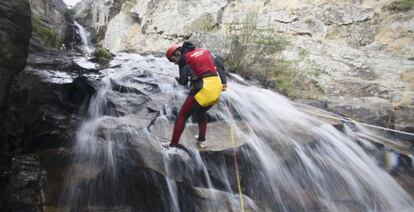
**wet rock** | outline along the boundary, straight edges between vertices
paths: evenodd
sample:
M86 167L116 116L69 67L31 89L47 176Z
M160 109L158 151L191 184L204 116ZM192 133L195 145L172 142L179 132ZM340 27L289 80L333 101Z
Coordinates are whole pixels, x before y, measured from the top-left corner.
M414 121L413 123L414 117L414 109L410 107L406 108L401 108L397 110L394 110L394 127L395 129L410 133L414 133ZM414 136L397 133L395 135L404 140L413 142L414 140Z
M0 13L2 14L0 17L0 44L1 42L0 51L1 56L0 59L0 107L4 107L7 102L7 96L12 85L14 79L20 71L22 71L26 63L26 59L28 54L28 46L31 35L31 15L29 2L26 0L17 0L15 1L1 1L0 6Z
M5 191L7 192L2 195L8 195L6 202L5 209L13 211L43 211L43 207L46 203L45 194L45 181L46 173L41 167L38 156L32 154L30 155L25 155L14 157L12 160L12 164L10 172L8 174L9 180L7 184Z
M39 52L30 54L28 58L27 63L30 69L59 71L64 72L76 74L81 74L91 72L95 72L97 67L89 67L82 65L87 62L85 58L84 60L79 53L68 51L49 51L43 52Z
M82 114L86 111L89 100L96 90L93 83L84 77L80 77L76 78L77 74L67 72L44 69L36 69L42 67L54 65L47 62L44 55L39 59L32 59L24 71L19 76L11 94L10 102L14 104L7 110L7 116L10 121L6 123L7 133L10 138L9 145L14 148L23 148L24 151L30 152L37 149L71 145L75 124L79 118L75 114L77 113ZM71 59L59 59L59 57L66 57L58 54L56 60L68 61ZM51 53L45 54L51 56Z
M332 99L328 100L327 107L328 110L340 115L351 118L364 123L368 123L380 126L387 127L393 127L393 114L391 102L387 100L375 97L361 97L363 98L341 99Z

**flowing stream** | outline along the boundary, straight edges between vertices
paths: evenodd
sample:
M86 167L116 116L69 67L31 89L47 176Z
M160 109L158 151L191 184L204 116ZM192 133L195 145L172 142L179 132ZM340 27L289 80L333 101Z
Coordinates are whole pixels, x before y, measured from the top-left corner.
M90 41L90 32L89 32L81 25L78 22L74 21L74 23L76 27L77 30L76 30L81 39L81 49L85 54L90 55L93 53L94 49Z
M229 90L223 93L221 101L210 112L210 122L207 131L208 150L200 151L194 144L193 135L197 133L197 125L190 120L180 142L184 148L180 148L175 152L161 150L160 143L170 140L174 118L186 96L186 89L175 82L174 78L178 73L177 67L162 58L121 53L111 62L111 68L99 71L100 84L96 94L90 102L89 110L77 133L73 156L74 167L69 171L61 197L61 206L71 211L99 211L103 210L126 211L241 211L241 202L239 197L233 151L235 147L243 196L243 206L249 211L400 211L413 209L413 200L407 193L355 140L328 124L311 117L294 107L291 101L278 93L254 86L242 85L230 79Z

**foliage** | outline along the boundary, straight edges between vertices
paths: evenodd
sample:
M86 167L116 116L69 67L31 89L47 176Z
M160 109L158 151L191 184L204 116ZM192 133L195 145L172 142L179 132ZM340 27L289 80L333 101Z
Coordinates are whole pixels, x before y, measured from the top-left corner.
M414 8L414 0L398 0L391 3L391 4L384 7L384 9L391 11L407 11Z
M127 13L136 5L137 1L138 0L125 0L125 1L122 5L122 6L121 10Z
M256 22L257 14L251 12L246 18L245 24L231 26L230 31L230 37L231 41L230 52L227 62L229 65L243 76L248 78L257 77L261 78L265 77L266 78L272 71L279 53L284 50L288 43L284 38L276 35L272 29L263 29L258 27ZM262 72L252 71L258 63L264 70Z
M102 47L98 47L93 54L93 55L96 59L96 60L100 61L104 61L109 60L112 56L110 52L106 49Z
M306 74L300 71L297 65L299 61L290 61L283 58L281 53L289 44L286 38L278 35L271 29L258 27L256 22L257 16L255 13L249 13L244 24L231 26L229 32L231 41L230 52L226 60L231 70L249 79L259 79L263 85L275 88L280 92L293 98L297 97L318 98L319 94L323 92L317 84L314 78L320 74L321 70L316 67ZM300 57L305 57L310 53L305 49L300 49L299 53ZM312 75L311 78L306 75Z
M75 9L74 8L71 8L67 9L66 15L67 13L68 18L73 19L76 13Z
M58 44L57 38L57 34L44 25L37 17L32 17L32 34L38 38L48 47L56 48Z
M319 86L317 78L321 73L321 69L317 67L314 63L307 61L307 71L302 71L297 67L298 61L290 61L281 59L276 62L277 64L274 70L272 81L276 89L280 92L292 98L300 98L319 99L322 94L324 93L323 89Z

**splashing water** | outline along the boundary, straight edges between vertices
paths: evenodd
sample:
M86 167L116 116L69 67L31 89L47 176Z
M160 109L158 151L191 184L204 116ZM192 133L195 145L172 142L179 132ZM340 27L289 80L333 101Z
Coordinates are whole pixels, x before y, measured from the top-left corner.
M90 40L90 33L82 26L81 26L78 22L74 21L75 27L76 25L77 32L79 35L81 39L81 44L82 44L81 48L84 53L88 55L90 55L94 52L94 48L91 43Z
M69 172L60 203L71 210L110 209L121 211L206 211L240 210L234 166L228 129L233 129L237 140L237 155L239 162L244 206L253 211L309 211L313 210L336 211L398 211L412 209L413 200L389 174L378 166L375 160L370 156L351 138L328 124L313 118L295 108L288 99L272 91L229 81L229 90L223 93L221 101L210 112L212 121L209 125L207 135L210 151L200 151L195 147L191 133L196 132L195 124L188 123L180 143L185 147L172 154L161 150L159 143L169 141L175 113L186 96L184 87L178 85L173 78L179 70L163 58L119 53L111 63L112 68L101 71L103 79L95 97L91 100L87 117L78 130L73 154L74 168Z

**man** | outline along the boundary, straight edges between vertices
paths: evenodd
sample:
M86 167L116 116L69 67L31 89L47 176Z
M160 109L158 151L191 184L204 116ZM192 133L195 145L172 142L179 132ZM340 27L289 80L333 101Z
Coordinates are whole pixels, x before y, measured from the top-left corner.
M182 46L173 45L167 50L166 55L169 61L179 65L179 75L181 76L176 78L179 84L186 86L189 81L191 82L191 88L189 94L182 106L176 119L171 142L168 144L162 144L165 148L177 146L185 126L186 120L193 114L197 115L198 122L199 134L196 138L196 142L200 147L205 148L207 145L205 138L207 126L207 112L212 106L218 102L222 91L226 90L227 86L227 82L223 63L219 58L211 54L207 50L199 48L195 48L194 44L185 41Z

